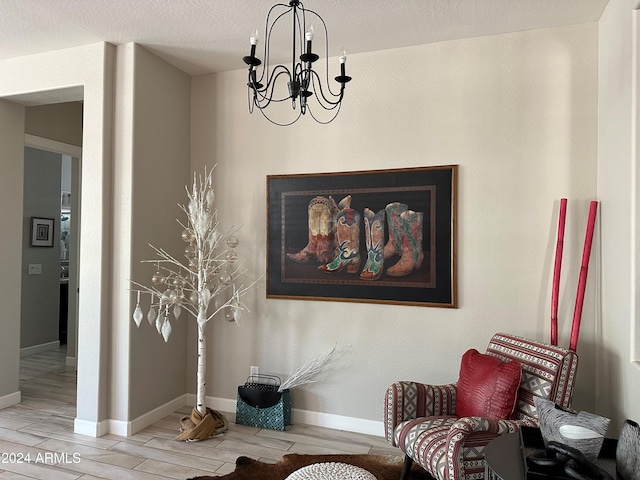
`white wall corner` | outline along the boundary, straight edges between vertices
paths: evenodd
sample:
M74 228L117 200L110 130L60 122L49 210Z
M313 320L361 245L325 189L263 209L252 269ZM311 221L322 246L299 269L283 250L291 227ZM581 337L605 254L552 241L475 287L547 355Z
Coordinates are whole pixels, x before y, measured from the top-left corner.
M0 397L0 409L12 406L21 402L21 391L17 391L10 394Z

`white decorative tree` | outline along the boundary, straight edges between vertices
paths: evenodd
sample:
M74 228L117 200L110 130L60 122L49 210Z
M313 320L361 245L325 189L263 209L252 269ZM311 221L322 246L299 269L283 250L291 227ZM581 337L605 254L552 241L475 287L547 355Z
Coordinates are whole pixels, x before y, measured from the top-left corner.
M172 329L169 317L172 313L177 320L183 308L197 320L198 338L197 384L196 405L190 417L183 418L181 422L181 434L177 438L183 440L202 440L221 430L220 422L226 427L226 420L222 415L207 408L205 399L206 349L206 326L208 321L222 312L228 321L238 322L242 311L249 311L241 301L241 297L256 287L259 280L249 281L248 286L241 282L245 273L236 262L237 230L233 229L224 233L220 231L212 179L213 170L207 173L206 168L204 176L194 177L192 189L185 187L189 201L187 206L180 205L187 218L187 223L177 222L183 227L182 238L187 244L184 251L185 261L180 261L163 249L149 244L159 258L142 262L157 264L157 270L151 279L152 286L131 282L137 287L138 296L133 318L138 328L144 316L140 304L140 293L151 295L151 303L147 318L150 324L154 324L167 342Z

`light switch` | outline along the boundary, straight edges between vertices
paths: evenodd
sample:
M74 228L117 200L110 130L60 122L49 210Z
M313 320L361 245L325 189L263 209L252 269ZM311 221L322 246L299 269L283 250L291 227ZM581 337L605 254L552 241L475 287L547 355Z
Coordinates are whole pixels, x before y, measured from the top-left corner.
M42 264L29 264L28 269L28 274L32 275L35 274L41 274L42 272Z

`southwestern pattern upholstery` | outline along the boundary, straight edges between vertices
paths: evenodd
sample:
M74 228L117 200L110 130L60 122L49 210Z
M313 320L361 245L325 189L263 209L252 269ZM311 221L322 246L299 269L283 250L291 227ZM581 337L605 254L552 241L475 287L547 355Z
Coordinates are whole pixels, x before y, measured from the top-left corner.
M533 399L537 396L548 399L565 408L570 407L578 360L577 353L550 344L506 334L498 333L493 336L485 352L506 361L517 360L522 364L522 379L518 393L518 399L514 420L502 420L477 417L458 418L455 413L456 383L437 386L405 381L397 382L389 387L385 396L385 432L388 443L403 450L408 462L415 461L439 480L466 480L483 479L485 474L484 449L490 440L501 434L517 431L523 426L539 426Z

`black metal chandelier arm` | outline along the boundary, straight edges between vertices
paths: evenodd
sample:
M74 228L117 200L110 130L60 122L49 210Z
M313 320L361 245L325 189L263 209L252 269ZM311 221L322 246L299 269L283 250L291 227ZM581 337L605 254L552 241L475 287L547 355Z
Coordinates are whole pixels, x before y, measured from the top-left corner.
M275 4L269 11L265 24L265 30L266 34L264 44L264 52L263 54L264 62L261 75L257 82L263 82L266 76L267 80L270 76L269 74L270 70L270 40L272 31L278 20L289 12L294 8L285 4ZM269 26L271 12L277 7L284 7L286 10L278 15Z
M318 118L314 115L312 110L310 106L307 107L307 111L316 122L322 124L328 124L332 122L337 116L340 112L341 104L338 104L336 109L335 105L332 109L329 110L335 110L335 112L330 118L326 120L322 120Z
M335 108L341 104L344 94L344 86L342 86L339 94L334 94L331 91L330 94L334 99L327 97L324 93L323 87L319 76L316 71L311 70L311 88L315 94L316 99L319 104L326 110L331 110Z
M260 108L265 108L272 102L282 102L290 99L289 95L282 98L273 98L274 91L278 78L282 75L286 75L291 78L289 71L283 66L277 66L268 84L260 89L250 88L254 94L254 101L258 106Z
M294 119L289 122L285 123L280 123L273 120L266 114L264 108L260 108L258 104L258 109L265 119L266 119L271 123L278 126L289 126L293 124L302 116L302 112L298 111L297 115Z
M321 23L323 27L325 48L324 50L325 56L327 60L325 63L325 75L327 86L329 93L335 97L341 96L343 93L336 93L331 89L331 85L329 77L329 64L328 60L329 54L329 45L327 29L326 24L323 19L319 14L312 10L306 10L306 12L311 14L318 18ZM344 87L342 85L341 91Z

